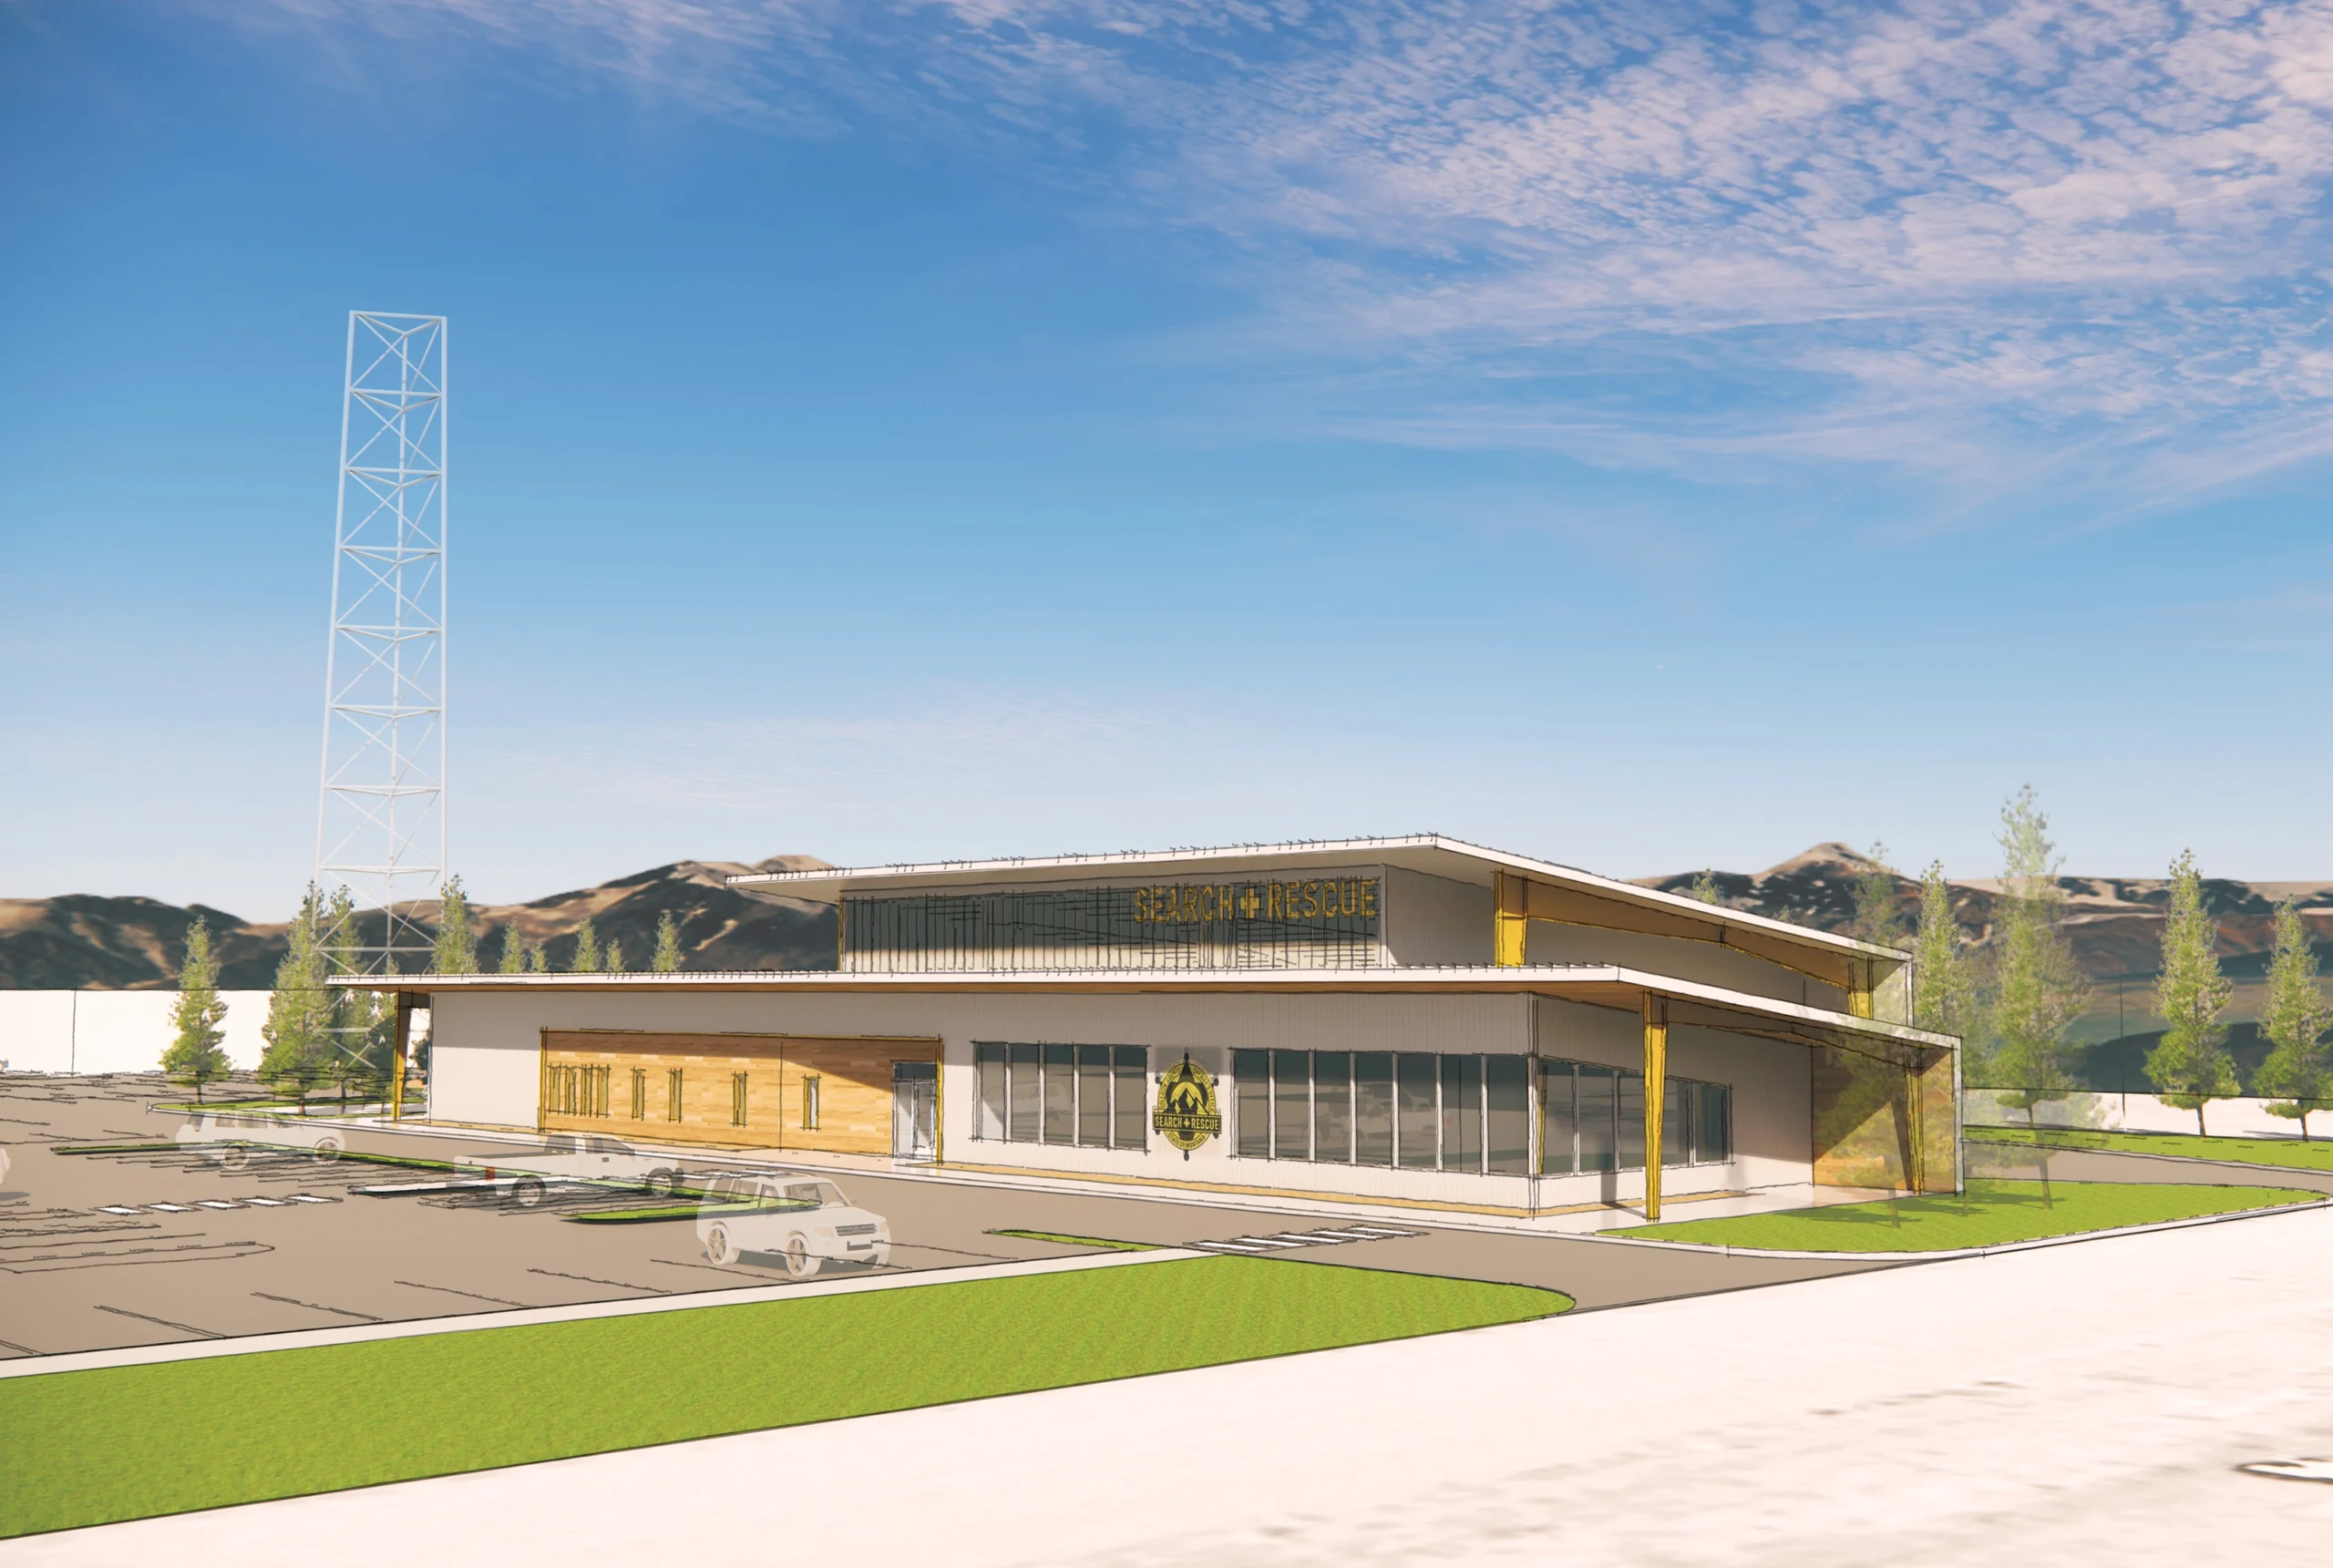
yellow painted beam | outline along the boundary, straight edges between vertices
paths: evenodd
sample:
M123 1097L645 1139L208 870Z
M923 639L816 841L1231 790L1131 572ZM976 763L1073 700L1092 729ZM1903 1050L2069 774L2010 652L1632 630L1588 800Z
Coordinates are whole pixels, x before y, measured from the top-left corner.
M1529 885L1526 879L1500 870L1494 873L1494 965L1497 967L1522 967L1526 962Z
M1667 999L1647 993L1643 1004L1643 1047L1645 1182L1644 1215L1648 1222L1658 1221L1660 1210L1663 1154L1662 1135L1665 1104L1666 1057L1669 1026Z

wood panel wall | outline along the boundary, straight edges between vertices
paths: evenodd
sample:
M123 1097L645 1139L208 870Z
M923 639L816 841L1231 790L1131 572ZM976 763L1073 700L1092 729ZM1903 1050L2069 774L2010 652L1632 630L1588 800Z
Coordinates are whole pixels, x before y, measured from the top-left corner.
M541 1037L544 1081L554 1066L604 1066L612 1070L606 1116L580 1116L538 1111L540 1130L596 1132L646 1143L698 1143L736 1148L888 1154L891 1149L892 1071L895 1062L938 1063L939 1040L910 1038L824 1038L767 1035L544 1030ZM819 1126L806 1128L804 1081L813 1076L819 1080ZM735 1124L735 1079L745 1080L745 1125ZM634 1117L633 1071L644 1072L642 1115ZM677 1104L670 1091L672 1071L683 1075Z

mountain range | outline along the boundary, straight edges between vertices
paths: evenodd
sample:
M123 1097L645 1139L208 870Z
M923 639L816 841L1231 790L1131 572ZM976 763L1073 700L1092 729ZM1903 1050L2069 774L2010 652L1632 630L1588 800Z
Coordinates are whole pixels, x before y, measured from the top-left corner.
M837 958L833 907L730 887L724 878L740 872L824 868L828 863L806 856L778 856L758 862L682 861L522 904L472 907L482 967L494 968L508 927L544 948L554 970L570 967L579 926L589 918L600 943L619 942L631 968L645 968L660 917L669 912L679 925L685 969L831 968ZM268 989L285 949L287 925L248 922L205 905L180 907L148 898L74 895L41 899L0 899L0 989L159 989L175 985L188 927L199 915L210 923L225 989ZM2068 942L2092 988L2089 1009L2075 1029L2079 1075L2093 1088L2145 1087L2140 1062L2161 1031L2148 1009L2170 886L2164 878L2064 876ZM2273 908L2283 898L2297 897L2323 958L2333 958L2333 883L2206 880L2205 892L2218 931L2222 968L2235 984L2231 1045L2246 1077L2266 1049L2254 1029L2273 939ZM1689 872L1639 879L1640 885L1688 895L1706 874L1723 906L1826 930L1846 931L1855 920L1855 887L1874 862L1842 843L1824 843L1762 872ZM1981 953L1993 927L1999 884L1978 878L1952 883L1956 917ZM1919 900L1917 881L1890 871L1896 917L1908 932Z
M837 958L834 907L733 889L724 878L746 872L823 868L827 863L804 856L776 856L755 864L682 861L522 904L472 906L472 925L480 940L480 967L496 967L505 930L514 926L527 941L543 944L552 969L571 967L580 925L590 919L599 944L620 943L628 968L646 968L661 917L670 912L679 926L685 968L724 970L832 968ZM0 989L159 989L175 986L189 927L199 916L210 925L223 989L269 989L286 949L288 923L254 923L202 905L175 906L149 898L73 895L43 899L0 899Z

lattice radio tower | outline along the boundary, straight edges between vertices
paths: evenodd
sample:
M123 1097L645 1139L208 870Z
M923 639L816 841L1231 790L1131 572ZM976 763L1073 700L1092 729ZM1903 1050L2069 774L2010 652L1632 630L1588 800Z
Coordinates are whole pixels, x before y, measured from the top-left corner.
M446 774L447 319L440 317L353 312L350 315L316 852L316 882L326 894L344 885L361 915L350 946L334 955L357 973L427 968L435 927L416 921L414 905L438 896L445 873Z

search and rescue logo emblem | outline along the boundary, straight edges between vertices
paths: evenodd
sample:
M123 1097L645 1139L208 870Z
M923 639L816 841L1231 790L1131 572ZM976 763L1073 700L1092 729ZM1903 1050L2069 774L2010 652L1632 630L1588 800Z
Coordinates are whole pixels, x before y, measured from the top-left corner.
M1222 1132L1223 1122L1218 1101L1214 1079L1207 1070L1193 1063L1187 1052L1179 1064L1166 1071L1160 1078L1152 1127L1188 1158L1191 1152Z

